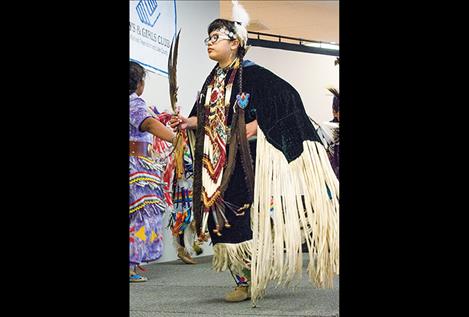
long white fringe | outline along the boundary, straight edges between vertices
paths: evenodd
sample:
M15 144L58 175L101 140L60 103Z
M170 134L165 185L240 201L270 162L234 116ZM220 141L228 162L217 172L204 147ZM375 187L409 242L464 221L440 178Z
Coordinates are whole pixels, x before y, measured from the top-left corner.
M255 306L257 299L261 299L270 280L278 280L278 285L287 286L295 279L299 281L302 271L302 256L301 243L306 240L309 252L308 272L310 280L318 287L333 287L333 276L339 272L339 185L322 144L311 141L303 141L304 150L300 157L288 164L283 154L267 141L261 129L257 129L257 145L254 201L251 212L253 231L253 241L251 275L251 300ZM301 195L303 195L306 207L303 207Z

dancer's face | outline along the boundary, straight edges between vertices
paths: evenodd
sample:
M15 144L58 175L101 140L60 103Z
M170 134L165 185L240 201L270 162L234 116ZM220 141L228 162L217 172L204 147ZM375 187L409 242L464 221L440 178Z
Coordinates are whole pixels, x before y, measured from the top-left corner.
M227 35L217 30L210 33L207 44L208 45L207 49L209 58L222 64L232 60L236 55L239 45L239 41L235 39L236 40L231 40Z

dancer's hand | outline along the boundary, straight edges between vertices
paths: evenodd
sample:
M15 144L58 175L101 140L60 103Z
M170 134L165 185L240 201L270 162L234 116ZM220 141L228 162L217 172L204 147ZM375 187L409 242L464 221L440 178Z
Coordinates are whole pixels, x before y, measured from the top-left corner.
M170 126L175 132L180 129L182 130L187 128L188 126L188 118L181 116L183 115L177 114L179 115L173 115L170 121Z
M252 136L256 136L257 134L257 129L258 127L257 120L255 120L251 122L246 124L246 135L247 139L251 138Z
M173 115L173 116L170 121L170 127L174 130L172 131L176 131L179 129L196 129L197 125L197 117L194 116L192 117L187 118L179 114L177 115Z

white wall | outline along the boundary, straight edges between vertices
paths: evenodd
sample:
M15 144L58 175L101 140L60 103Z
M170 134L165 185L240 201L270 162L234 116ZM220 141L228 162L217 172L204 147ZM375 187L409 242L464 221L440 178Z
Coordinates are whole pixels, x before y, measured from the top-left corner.
M332 119L332 100L333 96L326 88L333 87L339 90L339 66L334 66L335 56L324 55L260 47L251 47L246 55L245 59L249 59L259 65L265 67L291 84L299 93L301 97L307 113L316 122L321 123Z
M178 103L181 107L181 114L188 115L194 103L197 92L201 87L206 77L215 64L214 62L208 59L206 49L203 41L207 36L207 27L213 20L219 17L219 1L177 1L176 6L178 29L181 29L179 44L179 48L177 70L177 79L179 87L178 94ZM151 106L156 106L160 112L165 111L170 112L171 106L170 106L168 78L152 72L148 71L145 84L145 88L142 98ZM164 249L162 257L157 262L164 262L176 260L177 258L170 229L166 228L170 216L167 212L163 219L164 232L163 230ZM207 243L202 246L204 251L201 256L214 254L212 248Z

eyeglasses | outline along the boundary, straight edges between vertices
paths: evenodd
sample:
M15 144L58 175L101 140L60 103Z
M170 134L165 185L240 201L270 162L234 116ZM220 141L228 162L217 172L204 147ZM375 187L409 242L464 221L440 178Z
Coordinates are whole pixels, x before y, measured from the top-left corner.
M232 40L229 36L221 34L217 34L217 33L210 36L204 40L205 45L208 45L211 41L213 45L214 44L220 41L225 39L228 40Z

